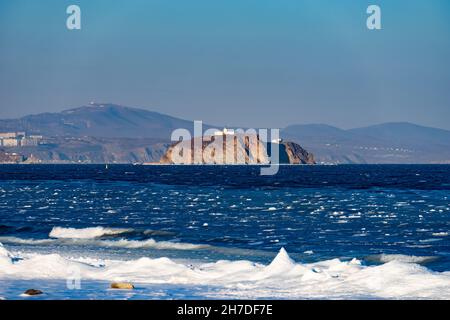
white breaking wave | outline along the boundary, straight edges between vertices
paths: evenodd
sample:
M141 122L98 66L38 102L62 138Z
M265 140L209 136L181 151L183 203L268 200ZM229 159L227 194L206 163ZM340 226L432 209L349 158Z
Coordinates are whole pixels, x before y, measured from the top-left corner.
M103 240L99 240L92 242L98 246L109 247L120 247L133 249L144 248L165 249L186 250L190 250L201 249L209 247L208 245L201 245L186 243L182 243L166 241L155 241L154 239L150 239L141 241L121 239L116 241Z
M412 299L416 298L439 299L450 299L450 272L436 273L416 264L393 261L379 266L363 266L357 259L347 262L336 259L309 264L300 264L292 260L283 248L269 266L248 261L220 261L193 265L174 261L167 258L152 259L148 258L127 261L109 260L99 262L68 259L56 254L45 255L35 254L21 256L19 260L13 260L12 255L0 245L0 279L42 280L51 279L65 279L72 274L75 268L79 271L82 281L94 280L109 281L130 281L136 284L168 285L193 286L191 287L208 286L214 290L204 290L205 297L260 298L327 298L332 299L355 298L389 298Z
M448 232L438 232L436 233L432 233L433 236L440 237L445 237L449 235Z
M11 262L12 256L4 247L2 243L0 243L0 267L9 265Z
M405 263L409 263L422 264L434 261L438 259L438 257L434 256L416 256L397 254L380 254L378 255L374 255L367 257L367 260L380 263L385 263L393 261L396 261Z
M7 243L21 244L28 245L47 245L55 243L58 240L54 239L26 239L15 237L0 237L0 242Z
M133 229L108 228L101 227L81 228L83 229L69 228L55 227L50 231L49 237L53 238L66 239L91 239L98 238L103 236L112 235L119 235L124 233L128 233L133 231Z
M0 242L12 244L37 245L52 245L57 244L61 245L82 246L88 245L89 246L93 246L113 248L124 248L133 249L148 248L164 250L192 250L208 248L211 246L207 245L197 244L163 241L155 241L154 239L140 240L130 240L124 239L114 240L86 239L81 238L79 239L64 238L52 239L25 239L14 237L0 237Z

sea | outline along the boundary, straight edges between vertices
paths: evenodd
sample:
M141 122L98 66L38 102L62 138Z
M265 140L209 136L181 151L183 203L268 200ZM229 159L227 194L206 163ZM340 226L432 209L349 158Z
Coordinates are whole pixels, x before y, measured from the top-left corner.
M281 166L277 175L260 176L260 166L200 166L112 165L0 165L0 299L316 299L450 299L450 165L379 165ZM135 290L110 289L111 282L131 282ZM39 289L44 293L37 296L24 295L26 289Z

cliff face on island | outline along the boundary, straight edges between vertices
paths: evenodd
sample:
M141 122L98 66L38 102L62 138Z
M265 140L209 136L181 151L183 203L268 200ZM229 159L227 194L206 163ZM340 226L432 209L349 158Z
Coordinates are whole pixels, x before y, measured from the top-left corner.
M276 164L276 160L272 159L274 147L279 149L279 158L278 163L285 164L315 164L314 156L299 145L289 141L277 143L263 143L257 135L233 135L197 137L190 140L177 142L170 146L167 151L161 159L160 163L165 164L227 164L231 165L236 164L270 164L273 160ZM195 145L201 146L195 155Z
M316 164L315 160L314 155L303 148L298 144L293 142L282 142L280 147L284 150L279 152L283 154L283 151L287 156L290 164Z

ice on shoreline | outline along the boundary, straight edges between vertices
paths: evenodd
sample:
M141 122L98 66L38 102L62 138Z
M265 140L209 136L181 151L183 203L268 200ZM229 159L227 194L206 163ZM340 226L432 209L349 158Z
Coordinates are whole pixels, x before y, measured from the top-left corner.
M153 259L147 258L125 261L116 260L88 261L81 259L68 259L56 254L31 254L16 256L0 245L0 280L64 280L71 276L75 270L80 274L82 282L97 281L128 281L138 284L188 286L195 288L204 285L215 289L211 291L205 291L205 298L223 297L240 298L300 298L339 299L360 297L386 299L392 298L399 299L415 298L424 299L450 299L450 272L436 273L416 264L394 260L378 266L365 266L355 259L346 262L335 259L309 264L295 263L283 248L269 265L265 265L244 260L232 261L221 260L213 263L191 264L164 258ZM68 291L68 298L72 294Z

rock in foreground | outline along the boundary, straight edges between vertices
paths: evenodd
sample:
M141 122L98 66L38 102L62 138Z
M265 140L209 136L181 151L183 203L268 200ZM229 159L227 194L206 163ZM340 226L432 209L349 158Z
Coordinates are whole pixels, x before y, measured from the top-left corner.
M121 289L130 290L134 289L134 285L130 283L112 283L110 287L113 289Z
M34 289L29 289L24 292L25 295L33 296L38 295L40 295L44 293L40 290Z

